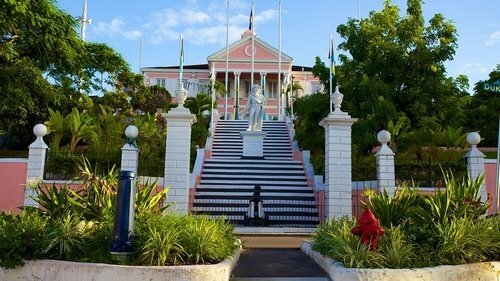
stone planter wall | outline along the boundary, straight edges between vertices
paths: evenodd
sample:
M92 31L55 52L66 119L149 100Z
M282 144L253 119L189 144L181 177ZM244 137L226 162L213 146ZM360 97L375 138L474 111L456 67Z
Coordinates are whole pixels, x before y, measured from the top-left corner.
M486 281L495 281L500 280L500 262L487 262L481 263L460 265L431 267L427 268L403 269L353 269L344 267L330 258L324 256L312 249L312 243L307 241L302 241L301 250L317 262L329 275L332 281L362 281L366 280L375 281L398 281L402 280L409 281L450 281L463 280Z
M65 281L69 280L76 281L108 281L112 280L129 281L143 280L154 281L176 280L177 281L228 281L232 270L242 251L238 250L235 255L217 264L211 265L166 266L155 267L153 266L126 266L102 264L70 262L63 261L47 260L27 261L24 266L18 267L14 269L0 269L0 281Z

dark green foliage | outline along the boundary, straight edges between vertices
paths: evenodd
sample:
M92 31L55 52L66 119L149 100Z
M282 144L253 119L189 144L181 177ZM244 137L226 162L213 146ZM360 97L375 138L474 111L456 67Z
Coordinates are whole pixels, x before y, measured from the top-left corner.
M345 220L331 221L319 227L314 244L314 249L343 263L345 267L367 268L397 268L424 267L451 264L461 264L497 260L500 255L500 220L498 216L484 217L490 202L481 203L480 192L482 177L476 180L458 180L450 173L444 176L447 188L430 195L421 194L416 188L403 187L391 198L384 190L378 194L372 190L365 193L368 199L365 205L371 209L385 230L385 234L380 238L378 251L369 251L367 247L361 244L359 239L351 234L351 230L356 221Z
M24 260L38 259L42 253L41 240L47 227L47 218L40 216L38 212L34 212L29 210L23 210L20 214L16 215L4 213L0 213L0 267L7 268L13 268L18 265L22 265Z
M163 216L156 214L149 214L145 213L138 217L135 239L137 247L136 249L137 262L142 265L158 265L199 264L207 264L216 263L232 255L239 245L236 238L233 233L234 229L233 225L222 219L214 220L204 216L179 216L171 215Z
M475 93L468 108L467 127L468 131L478 131L483 139L480 145L487 146L497 146L497 141L498 127L500 115L500 93L497 93L484 90L483 83L492 83L500 80L500 63L496 68L489 73L489 78L484 81L477 82L474 89Z
M39 185L35 187L39 195L36 200L43 209L26 208L18 215L0 213L0 267L11 268L22 264L24 260L48 258L75 261L115 263L109 251L113 229L117 179L114 171L104 175L94 174L88 161L84 159L80 165L82 186L78 192L73 191L67 186L60 187ZM235 226L222 219L214 220L207 217L163 215L168 205L163 205L168 188L158 190L156 181L142 185L138 184L135 203L136 220L134 241L135 253L131 264L154 265L207 264L219 262L233 254L239 245L233 232Z

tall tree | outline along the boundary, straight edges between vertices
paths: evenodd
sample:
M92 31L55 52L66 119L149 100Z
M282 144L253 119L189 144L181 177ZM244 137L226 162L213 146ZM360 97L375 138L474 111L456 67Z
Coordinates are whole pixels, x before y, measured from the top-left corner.
M480 135L484 139L481 143L481 145L488 146L497 146L498 120L500 113L500 93L488 90L484 88L484 83L493 84L500 80L500 63L496 68L489 73L489 79L477 82L474 89L475 93L469 106L467 129L470 131L479 131Z
M409 119L412 128L421 128L433 130L441 130L449 126L456 127L463 126L465 119L464 108L469 100L468 93L461 87L463 78L453 79L446 76L445 62L452 59L457 46L456 27L439 13L430 18L429 24L425 25L422 10L422 0L408 0L406 15L401 17L399 7L386 0L382 11L371 12L368 17L362 20L352 19L336 28L340 35L345 40L338 47L347 53L339 55L342 67L338 78L345 96L345 105L351 114L361 119L353 126L355 143L361 143L366 150L376 143L374 137L370 138L367 134L374 135L379 130L386 127L391 119L394 123L403 116Z

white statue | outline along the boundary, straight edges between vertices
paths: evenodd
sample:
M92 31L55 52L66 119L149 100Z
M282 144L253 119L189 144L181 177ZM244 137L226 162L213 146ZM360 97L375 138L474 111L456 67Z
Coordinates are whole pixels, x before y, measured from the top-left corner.
M251 89L251 93L249 95L248 102L244 110L248 112L249 120L249 126L247 131L262 131L262 125L263 113L265 109L266 100L262 93L261 87L258 85L253 85Z

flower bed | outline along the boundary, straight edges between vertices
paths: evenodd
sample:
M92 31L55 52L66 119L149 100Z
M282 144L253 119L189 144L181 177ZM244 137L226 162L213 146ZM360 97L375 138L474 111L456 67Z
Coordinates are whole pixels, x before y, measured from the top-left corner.
M23 266L19 266L13 269L0 269L0 281L63 281L67 280L78 281L85 281L89 280L98 281L121 280L119 281L138 280L145 280L154 281L167 280L186 281L190 280L209 281L218 281L229 280L231 272L240 254L239 248L233 256L228 258L217 264L207 265L167 266L130 266L114 265L94 263L85 263L49 260L27 261Z
M364 280L379 281L398 281L402 280L409 281L447 281L464 280L487 281L500 280L500 262L488 262L459 265L445 265L433 267L401 269L366 269L346 268L339 263L328 257L322 255L312 249L312 243L308 241L302 241L301 250L309 256L328 273L332 281L360 281Z

